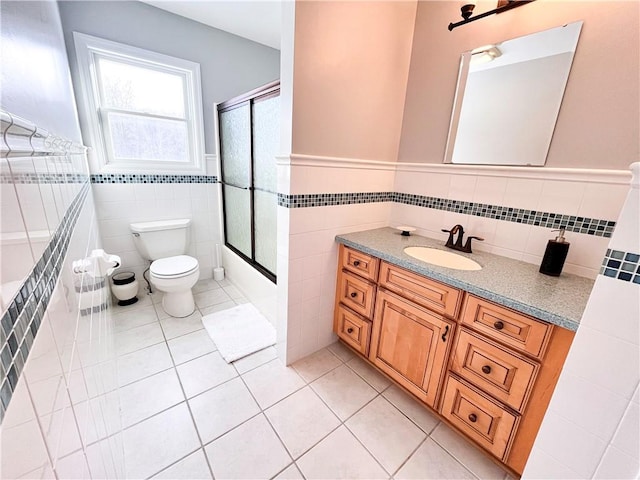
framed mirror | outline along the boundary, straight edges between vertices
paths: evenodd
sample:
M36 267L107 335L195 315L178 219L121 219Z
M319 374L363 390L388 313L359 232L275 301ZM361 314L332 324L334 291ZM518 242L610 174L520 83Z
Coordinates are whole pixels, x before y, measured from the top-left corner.
M480 47L462 54L444 162L458 164L541 166L545 164L582 25L581 21L491 45Z

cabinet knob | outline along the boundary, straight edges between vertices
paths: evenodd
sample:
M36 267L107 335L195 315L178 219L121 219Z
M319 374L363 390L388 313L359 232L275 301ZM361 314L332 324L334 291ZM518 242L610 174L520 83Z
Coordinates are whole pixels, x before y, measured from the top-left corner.
M476 414L472 414L474 413L470 414L469 414L468 418L470 422L475 423L477 421L477 417Z
M501 321L495 321L493 325L495 329L500 330L502 330L504 327L504 323Z
M350 327L347 329L347 333L351 334L352 332L353 334L353 329L354 328Z
M355 260L353 263L354 266L357 267L359 266L361 262L359 260Z
M486 365L482 367L482 372L486 374L490 374L491 372L491 367L488 365Z
M356 298L357 296L357 292L351 292L350 295L351 298Z

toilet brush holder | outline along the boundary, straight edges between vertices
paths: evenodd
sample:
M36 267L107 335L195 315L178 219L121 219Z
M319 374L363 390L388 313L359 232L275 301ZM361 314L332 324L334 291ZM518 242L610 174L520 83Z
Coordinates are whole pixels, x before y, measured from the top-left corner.
M113 294L118 300L118 305L125 306L133 304L138 301L137 295L138 291L138 282L135 278L135 273L131 272L118 272L111 277L111 290Z
M214 268L213 271L214 280L218 281L222 281L224 278L225 273L224 272L224 268L222 267L216 267L218 268Z

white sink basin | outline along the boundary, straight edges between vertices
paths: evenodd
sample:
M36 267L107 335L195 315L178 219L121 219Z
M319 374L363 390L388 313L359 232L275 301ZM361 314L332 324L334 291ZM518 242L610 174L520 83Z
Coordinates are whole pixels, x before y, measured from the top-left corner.
M478 263L471 259L461 255L452 252L426 247L408 247L403 250L409 256L434 265L459 270L481 270L482 268Z

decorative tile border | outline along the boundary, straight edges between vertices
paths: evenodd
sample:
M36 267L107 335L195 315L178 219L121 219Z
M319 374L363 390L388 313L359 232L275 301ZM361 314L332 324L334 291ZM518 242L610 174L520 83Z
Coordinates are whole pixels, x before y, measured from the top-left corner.
M109 183L113 184L120 183L218 183L217 177L208 175L184 175L162 174L91 174L91 183L98 184L102 184Z
M546 228L565 228L567 231L609 238L615 227L614 221L523 209L442 198L395 192L369 192L365 193L307 194L290 195L278 193L278 205L288 208L305 208L321 206L384 202L391 201L411 205L512 222L538 226Z
M0 378L1 382L0 393L0 423L16 387L57 281L76 222L91 186L87 181L71 204L45 250L0 320Z
M323 206L371 203L387 202L394 201L395 192L365 192L363 193L305 194L299 194L291 195L278 193L278 205L288 208L305 208Z
M616 250L608 249L603 260L601 269L599 273L602 275L624 281L640 284L640 254Z
M58 174L32 173L20 173L16 174L0 173L0 184L74 184L79 184L87 182L89 180L89 176L85 174L63 173Z

